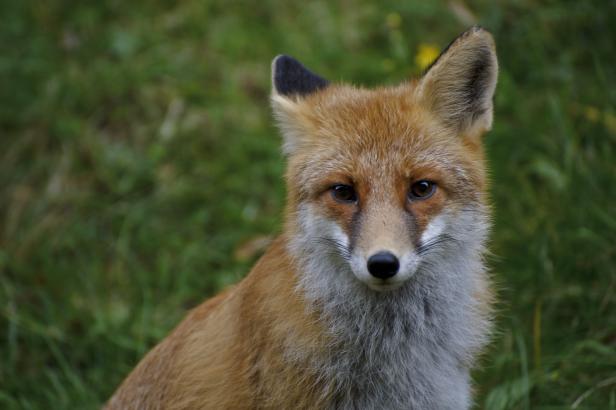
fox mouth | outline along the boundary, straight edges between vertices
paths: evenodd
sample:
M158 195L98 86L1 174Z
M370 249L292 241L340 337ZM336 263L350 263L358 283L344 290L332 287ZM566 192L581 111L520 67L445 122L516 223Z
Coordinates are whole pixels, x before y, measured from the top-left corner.
M384 283L378 283L366 282L362 281L366 286L372 290L379 292L384 292L393 291L398 289L407 282L406 281L393 283L385 281L382 282Z

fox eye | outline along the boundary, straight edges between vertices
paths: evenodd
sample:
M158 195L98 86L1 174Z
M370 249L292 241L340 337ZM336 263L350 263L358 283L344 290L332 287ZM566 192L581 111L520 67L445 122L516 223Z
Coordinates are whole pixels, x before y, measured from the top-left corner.
M421 180L412 184L408 195L410 200L421 200L426 199L432 196L436 190L436 183L426 180Z
M357 201L357 195L353 187L349 185L337 184L339 185L333 185L331 189L332 195L334 199L340 202L349 203L353 203Z

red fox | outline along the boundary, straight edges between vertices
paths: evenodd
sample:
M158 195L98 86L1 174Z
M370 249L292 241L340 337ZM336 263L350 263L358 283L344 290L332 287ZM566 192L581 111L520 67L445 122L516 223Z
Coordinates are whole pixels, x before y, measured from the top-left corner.
M397 86L368 89L328 82L289 56L277 56L272 63L272 107L284 140L283 150L287 160L287 201L283 231L243 281L199 306L139 363L105 406L109 409L468 409L471 404L470 368L489 337L493 296L483 259L490 222L486 171L481 136L491 128L498 67L492 35L475 26L454 40L420 78Z

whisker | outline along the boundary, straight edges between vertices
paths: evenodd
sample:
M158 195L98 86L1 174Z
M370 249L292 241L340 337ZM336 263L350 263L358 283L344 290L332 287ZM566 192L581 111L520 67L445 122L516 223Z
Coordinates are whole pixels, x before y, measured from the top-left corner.
M475 216L486 217L488 217L489 213L489 211L485 209L476 207L464 207L459 209L459 212Z
M454 244L458 244L461 242L456 238L447 234L441 234L423 244L421 244L417 247L416 251L418 255L424 255L434 249L438 247L442 247L441 245L450 243Z
M319 237L315 239L315 242L325 245L333 251L336 250L338 255L342 256L342 258L348 261L351 257L351 253L350 249L341 242L335 239L324 237Z

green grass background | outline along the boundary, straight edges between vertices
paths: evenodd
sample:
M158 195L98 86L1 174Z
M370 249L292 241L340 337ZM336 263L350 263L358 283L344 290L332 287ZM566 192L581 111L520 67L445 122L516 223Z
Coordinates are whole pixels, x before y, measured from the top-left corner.
M326 77L365 85L392 84L419 73L415 58L421 44L444 45L475 21L495 33L501 69L496 99L495 126L486 141L492 172L495 221L489 261L499 286L498 332L476 375L478 409L616 409L616 2L572 0L458 1L243 1L186 0L180 1L4 1L0 10L0 409L86 409L99 407L144 353L169 332L191 306L243 277L259 254L245 244L280 230L284 191L282 176L284 164L268 104L270 60L277 53L292 54Z

